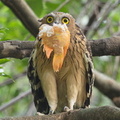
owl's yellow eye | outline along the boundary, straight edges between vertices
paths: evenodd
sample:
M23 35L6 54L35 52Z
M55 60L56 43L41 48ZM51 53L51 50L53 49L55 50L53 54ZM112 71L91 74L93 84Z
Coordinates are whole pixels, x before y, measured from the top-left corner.
M48 16L47 19L47 23L52 23L54 19L52 16Z
M68 18L64 17L62 19L62 23L64 24L68 24L70 21Z

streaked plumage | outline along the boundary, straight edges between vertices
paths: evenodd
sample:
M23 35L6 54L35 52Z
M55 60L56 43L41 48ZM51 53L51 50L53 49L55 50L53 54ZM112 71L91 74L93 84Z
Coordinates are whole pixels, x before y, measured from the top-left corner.
M90 53L87 48L86 43L86 39L84 35L79 27L75 22L74 18L69 14L60 12L55 12L57 13L51 13L47 15L40 20L40 27L44 24L48 25L53 26L53 23L59 24L63 24L62 22L63 18L68 18L70 23L66 25L70 33L70 43L62 64L61 68L59 68L57 72L53 69L53 65L52 65L55 52L54 49L48 59L44 50L43 49L42 39L38 34L37 38L35 42L35 47L33 51L32 52L31 57L29 61L28 73L28 77L31 85L32 92L34 97L34 101L37 111L38 112L46 114L52 113L56 113L64 111L64 107L66 106L70 109L76 109L81 107L85 107L89 106L90 102L90 99L92 91L92 86L94 81L93 76L93 66ZM50 16L54 19L52 23L47 23L46 19Z

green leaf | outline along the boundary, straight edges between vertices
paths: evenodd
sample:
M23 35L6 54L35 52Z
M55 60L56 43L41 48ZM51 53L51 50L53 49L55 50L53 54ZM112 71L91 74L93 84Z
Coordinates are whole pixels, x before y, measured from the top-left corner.
M10 61L10 59L0 59L0 64L3 64Z
M6 74L7 73L1 72L0 75L1 76L9 78L13 78L11 76Z

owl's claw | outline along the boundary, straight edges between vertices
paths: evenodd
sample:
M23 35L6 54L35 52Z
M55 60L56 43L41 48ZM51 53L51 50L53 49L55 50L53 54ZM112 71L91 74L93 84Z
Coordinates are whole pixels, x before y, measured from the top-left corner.
M49 115L51 115L55 112L52 110L51 110L49 111Z
M65 106L64 109L65 112L67 112L71 110L69 107Z
M38 112L35 114L40 116L44 115L45 115L45 114Z
M38 112L35 114L41 116L45 115L45 114ZM54 112L55 111L51 110L49 111L49 115L52 115Z

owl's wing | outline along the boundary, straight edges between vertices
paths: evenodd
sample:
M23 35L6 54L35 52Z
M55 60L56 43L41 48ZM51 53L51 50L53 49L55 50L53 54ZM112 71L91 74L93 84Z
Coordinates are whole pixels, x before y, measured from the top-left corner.
M87 45L87 41L86 38L78 25L76 23L76 28L78 32L78 34L81 36L79 36L81 40L80 43L79 42L81 49L82 47L83 54L84 55L82 55L85 62L85 65L87 74L86 87L87 97L85 103L85 105L83 106L88 107L89 107L90 103L90 99L92 92L92 88L94 83L94 79L93 68L94 68L92 60L92 55L91 51L90 46Z
M93 65L91 57L89 52L86 50L86 52L84 56L86 66L87 74L87 81L86 86L87 98L85 102L85 106L88 107L90 104L90 98L92 93L92 89L94 82L94 78L93 69Z
M36 71L33 63L33 58L31 54L31 57L29 61L28 71L27 74L31 85L32 93L34 97L34 103L37 110L37 112L44 113L44 114L48 114L49 113L49 109L50 109L47 101L41 86L41 83ZM32 53L33 55L34 51L34 49Z

